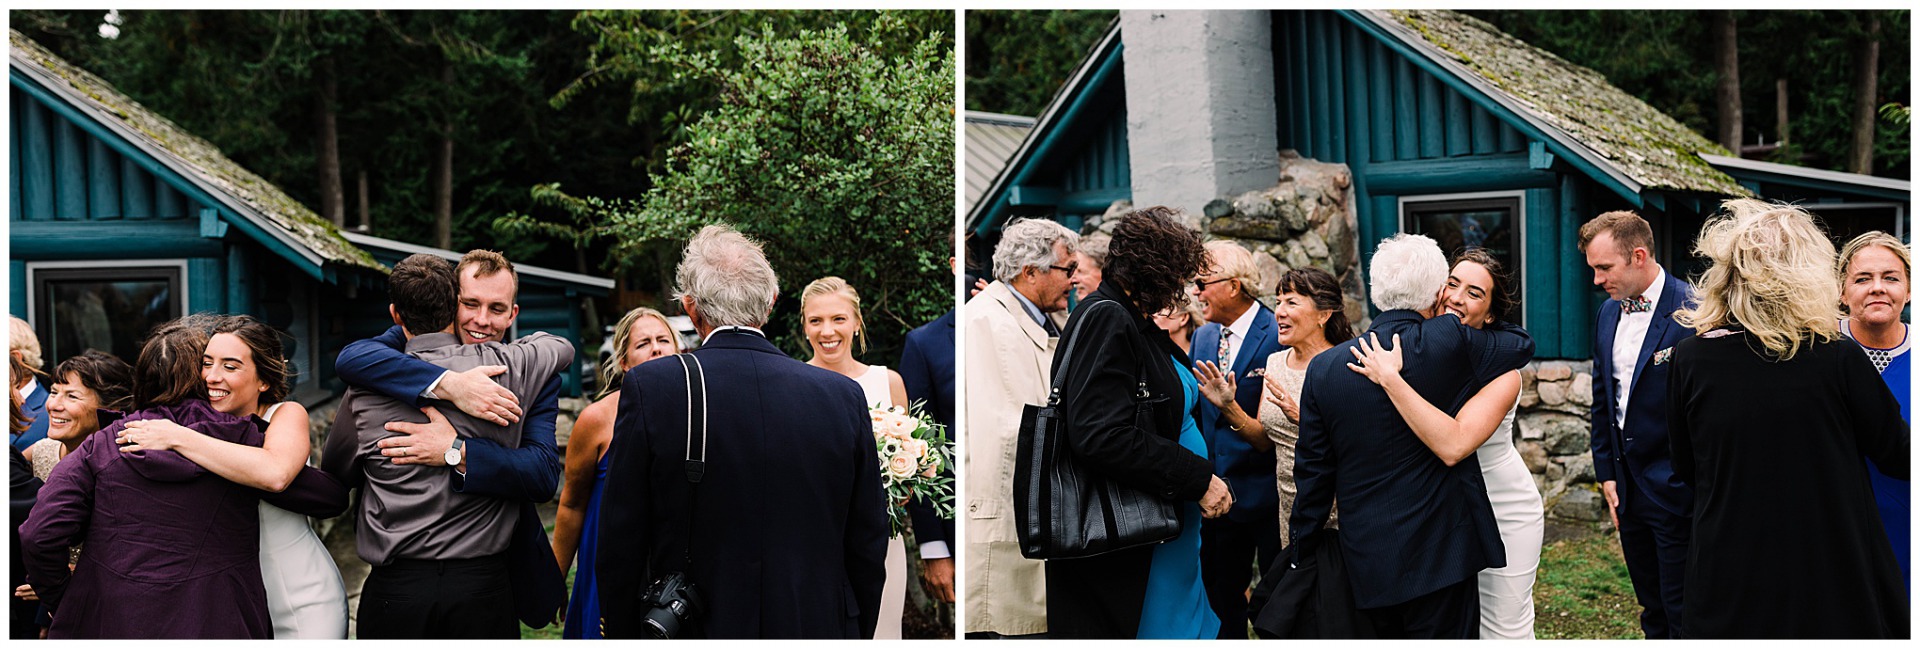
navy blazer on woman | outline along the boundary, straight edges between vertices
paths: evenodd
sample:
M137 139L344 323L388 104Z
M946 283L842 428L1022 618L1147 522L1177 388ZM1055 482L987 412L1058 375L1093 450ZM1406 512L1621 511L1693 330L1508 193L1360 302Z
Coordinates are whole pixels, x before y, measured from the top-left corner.
M1488 500L1479 462L1469 461L1447 466L1410 429L1382 388L1348 367L1356 341L1348 341L1316 356L1310 363L1300 403L1300 435L1296 450L1295 478L1298 490L1290 523L1294 542L1322 528L1337 495L1340 509L1340 540L1358 608L1366 609L1397 605L1471 578L1484 568L1505 566L1504 547ZM1425 399L1453 416L1485 384L1531 360L1534 345L1526 331L1500 323L1483 330L1469 327L1450 314L1428 319L1411 310L1390 310L1375 318L1370 334L1377 333L1381 344L1390 346L1393 334L1399 334L1403 360L1402 377Z
M705 469L697 488L689 483L684 463L689 440L687 383L681 359L662 359L637 366L625 374L611 447L600 517L597 575L603 627L608 638L636 638L645 612L639 595L657 577L683 568L704 600L705 609L689 638L872 638L878 621L889 527L870 418L860 387L850 378L789 358L759 334L738 330L717 331L694 353L705 374L708 420Z
M1206 439L1216 474L1230 485L1235 500L1227 518L1242 522L1277 521L1278 505L1275 458L1271 450L1255 450L1239 433L1229 429L1229 423L1211 401L1199 399L1197 423ZM1235 400L1246 413L1257 416L1264 382L1262 377L1254 374L1255 369L1264 369L1267 357L1280 350L1273 312L1256 301L1250 308L1256 311L1245 340L1241 341L1231 369L1235 377ZM1192 345L1192 357L1195 362L1217 360L1222 325L1210 323L1196 330Z
M1621 312L1618 300L1608 298L1598 310L1593 361L1593 402L1591 408L1591 446L1596 477L1599 482L1618 481L1621 488L1635 489L1672 516L1686 517L1690 514L1693 490L1674 473L1668 433L1667 394L1668 357L1674 344L1695 334L1692 329L1675 322L1672 314L1689 303L1691 286L1668 272L1659 303L1653 308L1653 316L1640 350L1630 386L1624 433L1613 424L1618 393L1614 384L1613 348ZM1624 496L1620 507L1628 506Z

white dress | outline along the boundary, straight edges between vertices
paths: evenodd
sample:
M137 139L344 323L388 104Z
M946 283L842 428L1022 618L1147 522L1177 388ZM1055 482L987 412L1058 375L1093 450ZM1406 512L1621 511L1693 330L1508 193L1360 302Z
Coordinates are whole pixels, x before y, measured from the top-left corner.
M1544 535L1544 506L1532 476L1514 447L1513 428L1517 407L1507 413L1491 437L1476 450L1475 457L1480 463L1488 496L1506 552L1506 567L1482 570L1478 576L1480 607L1480 638L1485 639L1534 639L1534 606L1532 592Z
M908 574L906 549L902 537L894 536L889 539L885 565L886 575L880 605L879 620L874 639L901 639ZM868 406L892 406L889 381L889 370L884 366L870 365L866 373L856 378L862 389Z
M262 502L259 506L259 540L260 562L275 639L347 639L348 605L341 574L326 548L310 525L308 517ZM266 413L269 421L278 408L277 404Z

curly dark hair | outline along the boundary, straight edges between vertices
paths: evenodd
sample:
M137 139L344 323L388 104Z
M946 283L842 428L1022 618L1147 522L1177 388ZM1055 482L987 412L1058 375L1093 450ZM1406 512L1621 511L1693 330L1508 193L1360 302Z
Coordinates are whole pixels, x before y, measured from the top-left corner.
M1331 273L1316 267L1305 267L1288 270L1281 278L1275 291L1275 295L1291 292L1309 298L1317 310L1331 314L1323 329L1323 336L1329 344L1336 345L1356 337L1344 310L1344 298L1337 280Z
M1176 220L1177 210L1164 206L1155 206L1129 212L1120 216L1113 232L1103 272L1103 282L1110 282L1130 295L1139 312L1149 314L1159 312L1178 303L1189 281L1208 267L1207 255L1199 235Z
M1484 248L1466 248L1449 262L1449 270L1463 262L1472 262L1481 266L1489 273L1493 283L1489 296L1490 300L1490 314L1495 320L1508 321L1515 299L1513 292L1512 278L1503 265Z

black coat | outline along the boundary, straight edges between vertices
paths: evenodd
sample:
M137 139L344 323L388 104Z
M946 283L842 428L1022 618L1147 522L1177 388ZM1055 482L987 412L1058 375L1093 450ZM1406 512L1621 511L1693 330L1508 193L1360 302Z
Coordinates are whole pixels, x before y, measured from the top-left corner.
M1293 539L1303 539L1323 525L1337 496L1340 506L1340 539L1357 606L1364 609L1391 606L1474 577L1482 568L1505 566L1504 547L1489 503L1479 462L1467 461L1448 467L1413 433L1380 386L1348 368L1356 341L1347 341L1316 356L1309 365L1300 405L1300 435L1296 450L1295 478L1298 489L1291 520ZM1426 320L1411 310L1390 310L1379 315L1370 330L1385 347L1399 333L1404 366L1401 376L1424 398L1453 416L1487 382L1530 361L1534 345L1523 329L1506 327L1471 329L1449 314Z
M685 569L702 597L705 610L689 638L871 638L876 628L889 529L870 418L859 386L852 379L788 358L760 335L733 330L714 333L693 355L704 367L709 419L704 476L692 493L684 465L688 440L686 381L681 361L670 357L638 365L625 375L611 446L600 523L596 577L606 638L636 638L645 612L639 594L656 578L683 567L690 551L692 566Z
M1668 420L1674 475L1697 491L1691 505L1692 541L1688 549L1681 633L1686 638L1908 638L1910 608L1897 561L1879 516L1863 456L1894 478L1910 476L1910 430L1895 400L1858 344L1844 338L1805 345L1791 361L1766 360L1752 350L1761 346L1748 335L1707 333L1678 342L1671 356L1667 388Z
M1081 302L1068 322L1056 349L1065 350L1081 337L1073 359L1055 357L1052 372L1062 379L1061 410L1068 442L1075 457L1114 480L1180 502L1198 501L1205 493L1213 473L1210 461L1178 445L1183 419L1193 415L1184 406L1183 389L1173 362L1190 362L1166 334L1140 313L1110 282ZM1137 634L1153 547L1146 546L1080 559L1046 561L1049 638L1133 638ZM1135 393L1143 371L1152 407L1150 429L1135 427ZM1101 301L1117 301L1124 310L1105 309L1089 314L1089 307Z
M1373 639L1379 636L1354 606L1351 586L1338 543L1339 529L1323 528L1316 536L1283 549L1252 593L1248 608L1250 620L1256 633L1263 639Z

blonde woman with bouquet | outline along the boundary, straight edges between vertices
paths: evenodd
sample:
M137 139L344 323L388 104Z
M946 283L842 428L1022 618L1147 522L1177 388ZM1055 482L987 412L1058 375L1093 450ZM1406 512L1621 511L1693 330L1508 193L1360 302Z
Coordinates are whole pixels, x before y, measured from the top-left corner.
M869 409L884 409L907 405L905 384L900 374L883 366L863 364L854 357L856 343L864 352L866 334L857 291L841 278L830 276L813 281L801 293L803 331L813 353L807 364L830 370L853 379L860 385ZM900 639L908 575L906 550L903 539L896 534L889 539L885 566L887 574L882 594L879 624L874 639Z

